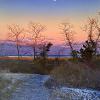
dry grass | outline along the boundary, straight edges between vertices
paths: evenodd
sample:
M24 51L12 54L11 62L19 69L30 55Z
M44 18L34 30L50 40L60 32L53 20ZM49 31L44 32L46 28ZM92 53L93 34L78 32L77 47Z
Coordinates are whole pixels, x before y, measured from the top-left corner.
M50 60L49 59L45 67L43 64L42 65L42 61L37 60L37 61L30 60L29 58L22 58L22 61L21 58L19 62L17 59L18 58L13 57L15 58L11 57L12 58L8 57L6 57L2 58L1 56L0 61L0 72L6 72L4 71L15 73L28 73L33 74L31 73L42 74L49 74L53 68L52 66L54 66L54 61Z
M12 100L10 98L12 94L16 89L17 87L23 83L22 81L18 80L14 82L13 83L11 79L5 79L1 77L3 76L0 76L0 100Z
M38 60L33 62L33 61L28 59L28 57L26 60L26 58L19 61L16 60L16 58L10 59L12 58L0 58L0 70L4 70L15 73L28 73L45 74L49 74L54 78L50 80L46 83L49 85L52 84L52 87L55 83L55 86L59 84L60 85L65 85L69 87L78 87L85 88L83 87L91 88L100 89L100 59L95 59L93 62L93 64L90 64L94 67L89 67L85 64L82 63L78 61L73 61L71 60L69 61L65 59L47 59L45 64L43 60Z
M95 70L91 69L84 64L82 63L77 63L67 62L67 63L57 67L51 72L51 77L52 75L53 80L46 82L46 85L50 85L51 83L53 86L53 82L55 84L56 82L56 85L64 85L68 87L74 87L83 88L87 88L100 89L100 71Z

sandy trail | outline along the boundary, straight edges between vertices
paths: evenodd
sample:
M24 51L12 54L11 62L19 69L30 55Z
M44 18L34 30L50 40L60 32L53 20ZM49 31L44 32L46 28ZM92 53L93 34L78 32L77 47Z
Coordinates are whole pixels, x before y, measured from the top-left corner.
M6 80L7 78L7 80L11 80L12 82L12 84L8 86L5 90L5 92L10 89L11 90L14 84L18 83L19 84L14 86L16 86L14 89L14 90L9 97L9 99L0 99L1 100L100 100L100 91L95 91L80 89L76 89L72 88L72 89L65 87L65 88L63 87L59 89L52 89L52 90L45 87L44 84L44 83L49 77L48 75L44 75L32 74L9 74L5 73L7 74L0 74L0 78L1 77Z

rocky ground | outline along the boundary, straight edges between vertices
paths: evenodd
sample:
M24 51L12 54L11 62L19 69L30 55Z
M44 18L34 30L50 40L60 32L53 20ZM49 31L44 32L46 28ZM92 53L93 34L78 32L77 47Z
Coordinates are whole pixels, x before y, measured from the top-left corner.
M64 87L53 89L48 89L48 88L44 86L45 81L49 79L49 76L45 75L29 74L8 74L2 73L4 74L0 74L0 87L3 87L1 88L0 89L0 100L100 100L100 91L96 91L84 89L76 89Z

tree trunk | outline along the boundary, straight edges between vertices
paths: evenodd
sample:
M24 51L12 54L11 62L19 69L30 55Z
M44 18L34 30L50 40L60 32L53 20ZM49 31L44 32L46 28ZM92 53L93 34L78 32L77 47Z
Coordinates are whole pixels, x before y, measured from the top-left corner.
M17 36L16 38L16 42L17 50L18 60L20 60L20 56L19 45L19 41Z
M33 57L33 61L36 60L36 49L37 48L33 47L33 53L34 53Z

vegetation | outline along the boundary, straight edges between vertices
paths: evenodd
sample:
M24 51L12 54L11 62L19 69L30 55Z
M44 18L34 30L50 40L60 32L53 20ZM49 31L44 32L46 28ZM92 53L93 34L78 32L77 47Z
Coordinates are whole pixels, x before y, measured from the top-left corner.
M34 63L33 60L25 60L21 58L19 59L21 60L17 60L17 57L16 59L12 59L6 58L6 61L4 58L0 58L3 60L0 60L0 71L3 72L1 71L5 72L20 73L28 73L33 74L31 73L42 74L49 74L52 69L54 68L56 63L53 59L49 60L47 59L45 63L46 63L44 67L43 64L44 66L44 61L45 60L41 59L34 60Z
M69 59L66 58L62 59L60 57L52 59L53 58L48 58L48 54L50 50L50 49L53 45L52 43L45 40L46 39L42 34L42 33L45 29L45 27L43 25L36 23L31 22L28 26L29 26L28 31L26 31L18 25L10 25L9 28L10 34L9 32L10 41L14 42L16 46L17 53L18 59L12 59L8 57L1 57L0 62L0 68L1 72L4 71L15 73L30 73L43 74L47 74L51 75L52 79L48 80L46 83L47 86L51 85L51 83L55 84L55 86L61 85L65 85L69 87L89 88L91 88L100 89L100 77L99 79L100 73L100 29L99 20L98 20L95 18L89 18L89 19L86 26L85 27L85 33L87 34L87 38L86 40L80 48L80 50L76 50L76 48L74 48L75 44L75 42L73 42L75 33L72 28L72 27L73 26L68 23L62 23L60 26L60 28L63 34L64 41L66 44L65 46L69 48L70 48L70 50L71 58ZM25 60L24 58L20 56L20 46L23 45L27 45L31 47L33 51L33 59L28 60L28 59ZM60 54L62 53L64 49L61 48L60 50L56 51L59 55ZM23 34L23 31L24 31L28 34L26 37L26 34Z
M88 67L86 64L79 62L78 63L67 61L67 62L62 64L58 67L55 67L51 72L51 79L48 80L45 84L45 86L50 87L48 88L63 86L71 87L80 88L86 88L99 89L100 91L100 79L99 74L100 76L100 70L94 69L94 70ZM100 65L99 63L98 68Z
M71 56L74 58L76 58L76 56L75 51L73 46L74 44L73 39L75 38L73 36L75 32L73 32L72 27L73 26L69 23L63 23L60 25L60 29L62 30L62 33L64 36L66 46L69 46L71 52Z
M23 33L24 29L22 28L21 27L21 26L14 24L16 25L9 25L8 30L9 28L9 35L8 33L9 40L14 42L16 46L17 53L18 57L18 61L20 58L20 43L21 45L23 38L24 40L24 34Z
M0 93L1 97L0 95L0 100L10 100L11 94L15 91L18 86L22 84L22 81L18 80L14 82L13 83L11 79L6 79L2 77L2 74L0 77Z
M83 44L83 48L80 49L80 53L81 59L85 61L86 63L87 61L90 62L92 60L96 53L95 51L96 45L96 43L92 40L90 41L86 41L84 45Z
M30 43L27 44L30 45L32 47L33 51L33 59L35 60L38 54L39 45L44 43L44 39L45 39L43 35L42 36L42 32L45 30L45 26L42 25L37 23L32 22L29 24L28 35L29 33L28 37L27 37L30 42Z

